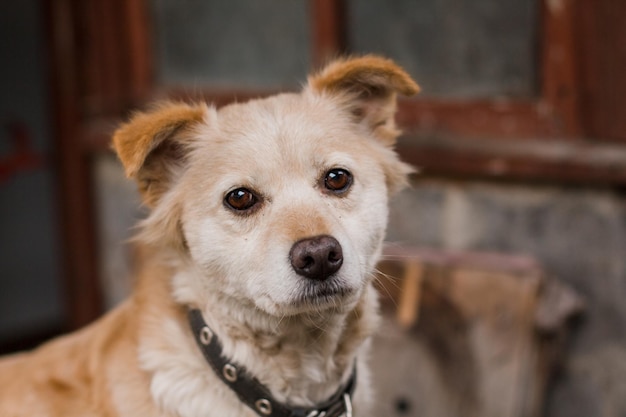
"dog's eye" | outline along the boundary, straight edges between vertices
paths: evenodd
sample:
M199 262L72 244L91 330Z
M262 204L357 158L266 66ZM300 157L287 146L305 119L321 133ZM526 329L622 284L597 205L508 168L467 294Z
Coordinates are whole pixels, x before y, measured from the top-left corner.
M245 188L238 188L228 193L225 198L225 204L229 207L235 210L240 211L245 211L250 209L258 203L258 199L255 194L251 191Z
M324 184L325 188L335 193L341 194L345 192L349 189L352 184L352 174L348 171L344 169L339 168L335 168L327 172L324 179Z

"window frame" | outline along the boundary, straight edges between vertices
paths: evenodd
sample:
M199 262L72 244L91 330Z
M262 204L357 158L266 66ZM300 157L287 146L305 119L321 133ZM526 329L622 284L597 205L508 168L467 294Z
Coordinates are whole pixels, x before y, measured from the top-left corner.
M398 146L401 157L421 168L424 175L584 184L588 183L621 187L626 185L626 158L624 148L619 148L620 156L607 162L599 158L581 158L606 153L608 145L598 140L589 140L583 117L589 106L580 99L589 77L581 78L580 70L588 56L582 56L576 42L582 37L579 14L586 3L562 0L540 0L540 12L539 95L533 99L512 99L448 100L429 98L401 99L397 119L406 133ZM149 0L45 0L50 83L54 110L53 131L57 147L56 161L60 199L60 228L64 233L64 259L70 328L76 328L92 320L102 312L103 306L98 270L93 180L90 160L95 155L109 150L112 128L134 108L142 107L156 97L189 98L188 92L156 85ZM330 58L348 51L346 31L346 0L309 0L312 35L312 62L317 67ZM208 89L200 95L219 106L232 101L268 95L273 91L213 91Z

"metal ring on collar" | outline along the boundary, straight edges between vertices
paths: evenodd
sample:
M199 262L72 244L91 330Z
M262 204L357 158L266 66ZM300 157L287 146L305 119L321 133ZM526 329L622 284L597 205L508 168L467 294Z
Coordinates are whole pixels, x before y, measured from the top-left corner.
M350 395L346 393L345 392L343 396L346 412L345 410L344 416L347 417L353 417L352 403L351 400Z
M226 380L230 382L235 382L237 379L237 371L236 367L231 364L225 364L222 371L223 371L223 375Z
M255 402L255 406L258 411L264 415L270 415L272 412L272 407L270 401L266 399L260 399Z
M199 337L200 341L203 345L209 345L212 339L213 335L213 334L211 330L208 326L203 326L200 331Z

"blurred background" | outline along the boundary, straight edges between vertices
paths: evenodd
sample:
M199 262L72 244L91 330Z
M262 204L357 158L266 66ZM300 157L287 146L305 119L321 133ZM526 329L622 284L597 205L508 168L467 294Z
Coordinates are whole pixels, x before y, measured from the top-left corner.
M421 0L265 0L26 0L0 3L0 352L5 353L34 346L46 339L89 323L128 294L134 249L125 242L143 213L133 184L125 180L119 164L109 149L110 132L134 109L158 98L206 99L219 105L299 88L308 72L340 54L380 53L398 61L424 89L418 98L400 101L397 120L405 132L397 148L403 159L421 168L410 189L393 201L387 249L380 279L385 323L374 344L373 362L379 394L375 403L380 416L485 416L614 417L626 415L626 43L626 2L619 0Z

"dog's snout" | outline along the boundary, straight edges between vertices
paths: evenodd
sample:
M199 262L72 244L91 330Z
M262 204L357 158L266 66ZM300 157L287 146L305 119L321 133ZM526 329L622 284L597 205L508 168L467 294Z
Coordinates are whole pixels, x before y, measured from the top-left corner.
M323 281L339 270L343 262L343 255L341 246L337 240L330 236L323 235L304 239L297 242L293 245L290 251L290 260L293 268L297 274L311 279Z

